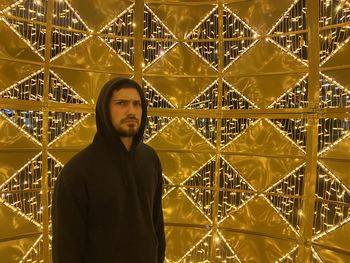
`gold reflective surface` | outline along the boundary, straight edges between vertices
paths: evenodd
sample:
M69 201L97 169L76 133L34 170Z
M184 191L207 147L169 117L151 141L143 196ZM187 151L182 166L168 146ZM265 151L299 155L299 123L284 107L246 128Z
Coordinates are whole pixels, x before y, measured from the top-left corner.
M91 142L96 129L92 110L102 85L113 76L133 77L143 85L149 109L145 141L157 150L162 163L164 188L163 200L167 249L165 262L227 262L349 262L350 181L349 177L350 87L349 69L350 43L350 1L300 0L294 1L260 0L246 1L234 0L216 1L154 0L140 1L28 0L18 1L0 0L0 166L0 262L50 262L50 217L52 187L64 164L75 154ZM49 196L47 204L43 197Z

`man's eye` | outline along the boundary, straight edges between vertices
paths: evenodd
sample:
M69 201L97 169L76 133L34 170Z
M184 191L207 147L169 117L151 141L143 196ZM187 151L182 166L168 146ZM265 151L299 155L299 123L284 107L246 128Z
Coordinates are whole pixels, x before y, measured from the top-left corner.
M134 107L141 107L141 102L137 101L136 101L133 103Z
M126 102L124 101L117 101L116 104L121 106L125 106L126 104Z

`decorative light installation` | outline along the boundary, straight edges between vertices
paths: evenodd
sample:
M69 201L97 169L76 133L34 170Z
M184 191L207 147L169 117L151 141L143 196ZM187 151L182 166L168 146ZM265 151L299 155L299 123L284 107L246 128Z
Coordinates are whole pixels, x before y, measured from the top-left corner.
M222 156L220 159L220 167L219 182L220 190L219 194L218 213L218 220L223 221L229 213L237 209L242 206L252 198L255 196L256 192L254 188L242 177L238 173Z
M143 36L146 40L143 41L143 46L144 66L150 66L150 63L153 62L160 57L173 46L176 44L174 39L176 38L175 36L161 21L147 5L145 5L144 14L144 25Z
M316 187L316 200L314 216L313 231L315 236L314 239L316 239L321 236L330 231L335 229L345 221L349 221L350 211L350 190L328 171L327 171L325 167L319 164L317 170L318 173Z
M132 5L123 12L100 30L98 33L102 35L98 37L104 42L121 58L130 66L134 66L134 42L133 38L135 22L134 24L134 5Z
M320 36L320 60L323 61L322 64L325 62L346 43L349 41L350 33L350 27L348 23L350 20L350 3L345 0L319 0L320 10L319 16ZM334 26L331 25L338 25Z
M306 0L297 0L280 19L268 34L269 35L277 35L270 38L281 47L289 53L300 59L304 63L306 63L308 58L307 56L308 38L306 30ZM306 31L304 32L296 32L298 31Z
M320 86L321 86L320 103L320 107L323 108L349 108L350 106L350 91L341 86L337 83L325 75L321 73Z
M205 59L214 69L217 69L218 63L218 40L217 42L218 36L218 10L216 6L189 34L185 36L186 39L199 40L204 40L202 41L193 41L188 44L188 46L192 47L195 52L201 57ZM214 40L212 41L204 41L206 40Z
M327 147L331 147L336 141L340 139L345 135L349 133L350 127L350 120L346 119L326 118L324 119L320 119L319 122L318 144L318 147L319 151L320 151Z
M258 34L254 30L241 20L233 13L229 9L225 7L223 14L223 38L231 40L224 41L224 67L228 67L230 65L235 61L251 47L257 42Z
M305 164L303 164L299 169L299 167L291 173L268 189L265 193L272 204L286 219L294 229L299 231L300 227L300 219L302 215L302 211L303 199L302 200L304 184Z

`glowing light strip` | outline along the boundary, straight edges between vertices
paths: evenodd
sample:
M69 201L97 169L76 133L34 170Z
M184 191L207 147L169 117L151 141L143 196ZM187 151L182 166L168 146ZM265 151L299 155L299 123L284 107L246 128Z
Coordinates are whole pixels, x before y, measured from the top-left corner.
M259 196L260 196L265 199L265 200L275 211L279 216L291 229L299 238L299 234L298 232L294 227L285 217L283 213L279 210L277 208L264 194L259 194ZM294 203L293 204L294 206Z
M163 199L171 192L175 189L175 186L171 186L171 184L175 184L163 173L162 172L162 176L168 181L170 185L170 189L167 191L162 195L162 199Z
M306 154L306 151L299 146L294 140L284 133L282 131L278 126L268 119L266 118L263 119L266 121L274 127L276 131L283 135L283 137L290 141L290 142L305 154ZM294 121L294 119L287 119L290 120ZM307 122L305 126L306 128L307 124Z
M318 262L323 263L322 259L320 258L318 254L315 250L313 246L311 247L312 253L313 258L317 260Z
M224 79L223 78L223 82L228 86L236 93L242 97L250 104L255 108L258 109L260 109L256 104L249 99L239 91L235 88L230 83Z
M120 14L111 21L109 22L98 31L98 34L100 34L105 30L107 29L119 19L125 14L131 10L134 6L136 4L132 4L128 7Z
M250 124L249 124L247 128L245 129L234 138L228 143L226 145L222 146L220 150L223 151L224 151L226 147L227 148L237 140L243 135L248 132L248 130L255 126L257 123L261 121L261 119L258 119L254 121Z
M290 93L294 89L301 84L302 81L306 80L307 76L308 78L308 73L307 73L302 77L298 80L298 82L294 85L295 86L289 89L280 96L267 107L268 108L273 108L275 104L277 104L282 98Z
M14 24L9 23L6 19L1 17L0 20L4 21L11 30L23 41L27 44L29 48L43 60L45 60L44 58L37 49L33 47L31 42L26 38L23 37L16 29L13 25ZM20 2L22 2L21 0Z
M59 81L60 82L64 84L64 85L68 87L68 89L72 91L74 95L76 95L79 99L80 100L84 102L84 104L88 104L88 102L83 98L71 87L56 73L52 70L49 70L51 74L55 76Z
M290 56L296 60L301 63L308 68L308 63L302 60L289 50L286 48L282 46L278 43L272 39L268 38L266 38L265 41L268 41L275 45L275 46L283 51Z
M263 192L268 193L272 190L272 189L276 187L285 180L289 178L291 176L296 172L302 168L302 167L306 165L306 162L303 163L289 173L281 179L272 185Z
M194 172L187 178L182 182L181 181L180 185L186 185L184 184L188 181L194 176L198 173L199 175L199 171L205 167L205 166L209 164L213 161L215 162L215 158L216 160L215 156L213 157L212 157L207 161L203 164Z
M93 114L90 113L88 113L80 119L78 121L74 122L74 124L62 133L54 138L48 145L49 147L54 143L64 136L74 128L82 122L91 115ZM65 113L67 113L66 111Z
M239 263L241 263L241 261L238 256L228 243L222 234L219 230L217 230L217 234L219 235L222 240L226 245L235 258Z
M330 228L324 231L319 234L315 235L312 239L312 241L314 241L332 232L349 222L350 222L350 215L348 215L348 217L342 221L337 224L335 224ZM342 186L344 190L350 194L350 189L337 178L329 169L318 160L317 163L328 175L329 176Z
M322 66L329 60L342 48L350 41L350 35L346 40L341 43L339 43L339 44L336 49L335 49L320 63L320 67Z
M290 251L282 257L278 259L278 262L282 262L286 259L292 259L290 256L298 249L299 245L297 245L293 247L291 251Z
M176 117L171 120L160 129L146 140L145 143L149 143L154 137L161 133L162 129L163 130L173 122L177 119L179 118L177 117ZM164 117L167 118L173 118L171 117Z
M185 45L196 55L204 62L217 72L218 70L217 68L210 63L198 52L192 47L187 43L185 41L183 44ZM217 43L219 42L214 42Z
M201 92L200 93L195 95L195 97L183 108L188 109L192 109L190 108L189 108L191 104L195 102L198 98L199 101L200 96L204 95L213 85L218 84L218 80L217 79L215 80L210 84ZM0 94L1 96L1 92Z
M30 140L40 146L42 146L41 142L40 142L34 137L29 133L21 127L19 126L15 123L6 115L0 111L0 116L2 116L4 118L12 125L21 132Z
M159 97L167 103L173 108L176 108L167 98L162 95L162 93L161 93L154 87L145 79L144 78L142 79L146 84L146 85L150 87L152 90L156 92Z
M26 163L18 170L5 181L0 185L0 189L1 191L3 187L11 181L30 164L35 161L36 161L36 160L42 153L41 151L30 160Z
M8 12L8 11L22 3L23 3L24 0L20 0L12 4L6 8L1 11L1 13L3 13Z
M144 71L150 67L157 61L172 49L178 44L178 42L174 42L170 47L162 51L164 52L153 60L143 67L143 71ZM169 42L173 42L171 38L169 41ZM142 62L142 67L144 64L144 62ZM147 50L147 47L146 48Z
M79 15L77 11L75 11L75 9L71 6L67 0L64 0L64 2L70 9L74 14L86 28L89 32L93 32L94 31L90 29L84 21ZM59 0L61 1L63 0Z
M207 138L204 138L206 137L202 134L189 123L188 122L184 117L181 117L181 118L193 131L203 139L204 139L207 144L213 149L215 150L216 149L214 145L211 143L210 142Z
M320 75L324 78L328 80L330 82L332 83L330 84L335 84L337 86L342 90L349 94L350 96L350 91L335 80L332 78L321 72L320 71Z
M202 211L202 210L197 203L195 203L189 195L180 187L179 188L179 189L185 196L194 206L209 222L210 223L212 224L212 220L206 215L204 211Z
M107 43L102 37L98 36L97 38L101 40L116 56L130 69L133 70L133 68L122 56Z
M256 38L258 38L260 35L250 26L246 23L245 23L243 19L242 19L237 15L231 11L228 7L224 6L224 10L231 14L234 18L238 20L244 27L253 33L253 37ZM232 60L230 62L225 68L224 66L223 72L224 72L236 61L244 54L256 44L259 40L260 39L255 39L250 45L243 49L243 52L236 57Z
M214 6L200 21L189 33L184 36L184 39L189 39L192 34L197 32L194 32L205 22L206 22L207 19L218 9L218 5L214 5Z
M201 244L206 238L212 234L212 230L211 230L201 239L193 246L192 247L192 248L185 253L185 255L180 258L177 262L181 262L183 260L195 250L199 244Z
M268 31L267 35L270 35L283 20L289 13L291 10L300 0L295 0L290 6L287 10L280 18L272 27L270 30L271 31Z
M41 234L37 240L35 242L30 248L24 256L20 261L20 263L24 263L27 258L33 250L38 244L41 240L43 236L43 234Z
M44 70L43 68L35 72L21 80L7 88L0 92L0 96L3 96L3 94L18 86L22 84L26 81L30 79L43 72Z
M85 36L81 39L75 43L71 46L70 46L63 50L65 51L60 52L56 55L50 59L50 63L51 62L55 60L65 54L73 48L81 44L93 36L91 35L87 35L89 36Z

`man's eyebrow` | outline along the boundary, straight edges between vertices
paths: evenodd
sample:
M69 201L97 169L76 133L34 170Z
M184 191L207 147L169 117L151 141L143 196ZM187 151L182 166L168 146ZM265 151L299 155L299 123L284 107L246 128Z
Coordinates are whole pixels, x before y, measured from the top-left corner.
M131 101L137 101L141 102L141 100L139 99L131 100L133 99L112 99L112 101L128 102Z

